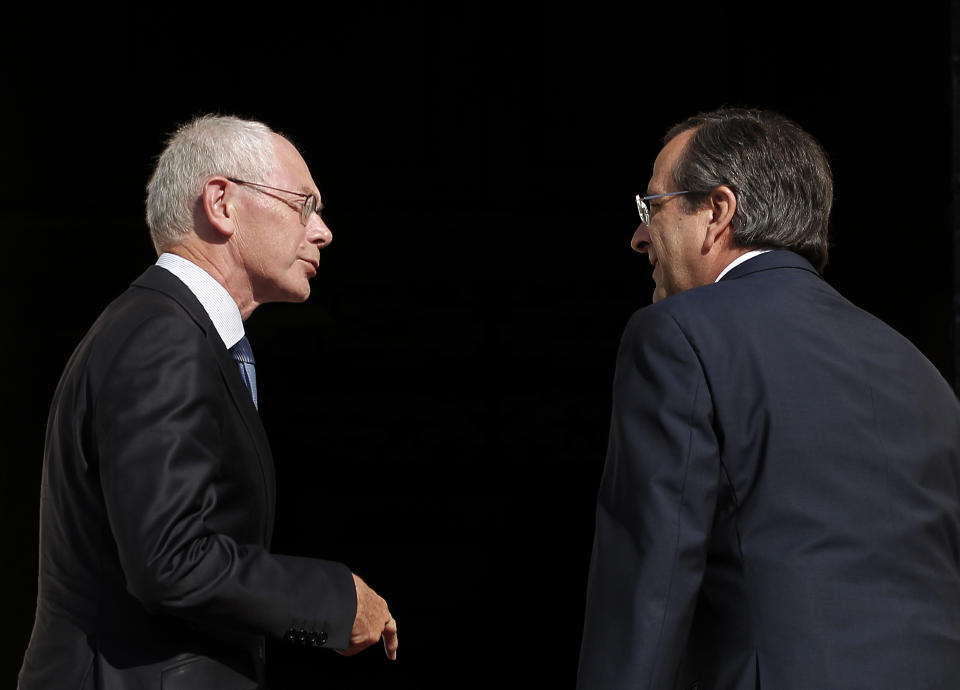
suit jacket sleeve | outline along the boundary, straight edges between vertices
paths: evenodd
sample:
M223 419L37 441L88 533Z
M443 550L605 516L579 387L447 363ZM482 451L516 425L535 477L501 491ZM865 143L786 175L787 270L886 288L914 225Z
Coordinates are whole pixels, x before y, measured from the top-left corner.
M599 495L595 540L590 572L578 683L580 688L672 688L690 627L705 566L710 531L717 502L720 468L718 441L713 426L712 401L703 369L696 351L671 315L656 305L636 313L626 328L618 355L608 453Z
M270 554L264 545L265 515L273 506L263 499L265 480L254 452L241 452L243 445L224 437L237 434L235 402L231 397L206 335L189 319L173 310L143 319L98 365L102 372L91 374L88 387L102 386L88 393L93 407L87 444L94 446L108 522L129 591L151 611L161 611L200 622L279 636L296 625L327 632L329 647L346 648L356 609L355 587L349 570L340 563Z

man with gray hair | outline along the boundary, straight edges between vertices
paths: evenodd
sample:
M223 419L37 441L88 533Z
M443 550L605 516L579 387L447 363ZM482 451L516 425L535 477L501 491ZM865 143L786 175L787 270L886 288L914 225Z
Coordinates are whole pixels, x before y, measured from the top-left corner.
M74 352L57 387L47 425L41 496L40 572L36 620L19 678L19 688L254 688L264 686L264 636L353 654L382 639L389 658L397 657L397 628L384 600L341 563L270 553L275 503L273 459L260 418L253 355L242 324L261 303L305 301L318 267L319 253L333 238L321 217L320 193L295 146L263 124L230 117L203 116L180 128L171 138L148 185L147 220L159 259L105 310Z
M578 680L582 690L637 689L784 690L956 688L960 677L960 404L942 376L907 340L839 295L818 275L827 262L827 231L832 199L831 169L819 144L796 124L772 112L723 108L688 119L668 131L645 194L636 196L641 219L631 245L653 265L654 304L636 312L625 329L618 356L608 452L599 494Z

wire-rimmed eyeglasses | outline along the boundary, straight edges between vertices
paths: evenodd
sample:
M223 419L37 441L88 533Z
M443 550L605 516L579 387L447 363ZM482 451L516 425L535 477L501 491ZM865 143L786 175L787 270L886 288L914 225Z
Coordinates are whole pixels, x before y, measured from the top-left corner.
M235 183L282 192L303 198L300 210L300 221L305 227L308 223L313 212L319 214L323 207L317 196L311 193L303 193L239 179L228 177L228 180Z
M650 208L646 202L654 199L670 197L691 193L687 190L685 191L671 192L651 195L642 197L637 193L636 200L638 210L642 223L647 226L650 226L651 217Z

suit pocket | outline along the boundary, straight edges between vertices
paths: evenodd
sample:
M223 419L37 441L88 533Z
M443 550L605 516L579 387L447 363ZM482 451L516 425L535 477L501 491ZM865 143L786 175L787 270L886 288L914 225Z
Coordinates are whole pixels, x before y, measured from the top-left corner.
M227 690L255 690L259 687L256 681L229 666L208 657L190 655L180 658L161 672L161 690L209 690L213 688Z

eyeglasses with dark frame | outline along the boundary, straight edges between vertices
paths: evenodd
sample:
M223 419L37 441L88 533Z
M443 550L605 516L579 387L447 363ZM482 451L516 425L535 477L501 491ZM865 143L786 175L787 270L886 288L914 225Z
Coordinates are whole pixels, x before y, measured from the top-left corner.
M271 186L259 183L250 182L236 178L228 177L229 181L239 184L282 192L303 198L302 205L300 211L300 221L305 227L308 223L312 213L320 214L322 207L317 196L311 193L303 193Z
M637 193L636 198L637 206L641 221L644 225L649 226L651 221L651 214L649 206L646 202L654 199L670 197L691 193L689 190L657 194L642 197Z

